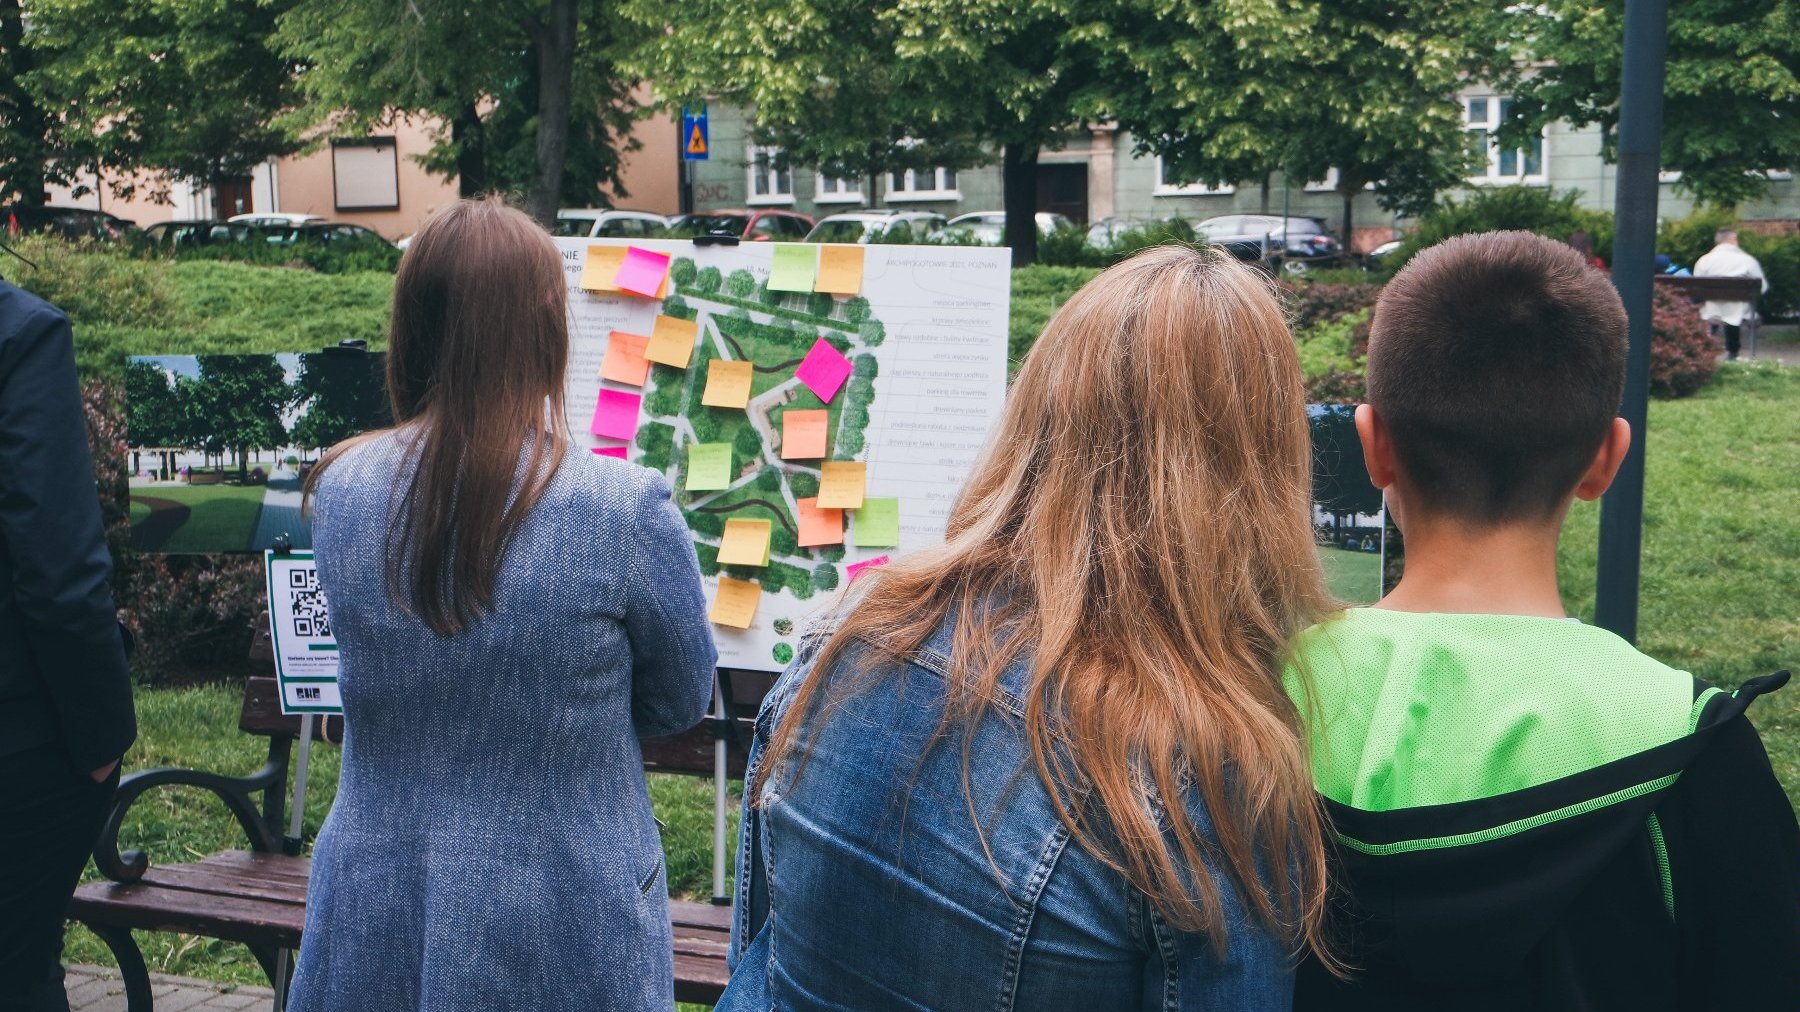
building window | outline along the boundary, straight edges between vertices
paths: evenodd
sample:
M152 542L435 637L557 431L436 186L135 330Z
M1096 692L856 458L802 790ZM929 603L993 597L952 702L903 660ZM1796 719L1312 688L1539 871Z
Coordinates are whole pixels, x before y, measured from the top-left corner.
M828 176L821 173L815 177L815 203L825 204L832 203L862 203L864 199L860 181Z
M1502 147L1493 135L1510 114L1512 99L1496 96L1468 96L1463 99L1465 129L1477 154L1485 153L1486 165L1470 177L1471 182L1479 184L1502 183L1546 183L1547 179L1544 169L1544 139L1542 133L1523 147Z
M1334 167L1328 170L1324 179L1305 183L1303 188L1305 192L1317 193L1330 192L1336 192L1340 182L1340 173L1338 168ZM1375 190L1374 182L1365 183L1364 190Z
M333 141L331 150L335 209L339 211L362 211L397 210L399 206L397 151L394 137L386 136Z
M1234 185L1215 186L1169 179L1162 157L1155 158L1156 184L1153 192L1153 196L1221 196L1233 194L1236 190Z
M748 203L753 204L792 204L794 200L791 171L779 147L751 147L748 158Z
M943 167L888 173L888 200L893 201L924 200L960 200L956 170Z

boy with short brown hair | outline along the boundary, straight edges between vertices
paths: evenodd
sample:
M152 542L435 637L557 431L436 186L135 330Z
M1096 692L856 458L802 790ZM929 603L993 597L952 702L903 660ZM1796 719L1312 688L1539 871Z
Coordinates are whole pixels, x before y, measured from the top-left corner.
M1626 317L1609 280L1565 245L1523 232L1457 237L1418 254L1385 289L1374 315L1368 355L1368 401L1356 413L1369 471L1407 540L1403 580L1375 608L1355 609L1302 634L1289 682L1308 724L1316 779L1339 837L1346 981L1311 965L1302 970L1295 1008L1345 1010L1800 1009L1800 828L1744 710L1755 696L1786 683L1785 671L1727 693L1643 655L1613 634L1566 618L1556 582L1557 541L1572 499L1597 499L1612 481L1633 435L1616 413L1623 385Z

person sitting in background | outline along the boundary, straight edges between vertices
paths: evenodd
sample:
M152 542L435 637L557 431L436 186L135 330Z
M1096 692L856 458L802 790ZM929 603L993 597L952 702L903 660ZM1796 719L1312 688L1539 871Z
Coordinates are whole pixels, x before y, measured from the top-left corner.
M1165 245L1108 269L1059 309L1024 362L995 433L952 508L946 542L859 576L824 631L810 637L761 710L745 791L731 981L718 1009L1096 1012L1119 1010L1286 1012L1296 950L1321 946L1325 855L1296 712L1279 678L1287 640L1327 608L1311 521L1310 438L1296 348L1267 278L1219 253Z
M1611 282L1564 245L1520 231L1456 237L1420 253L1385 287L1373 315L1367 362L1368 401L1355 412L1369 473L1407 542L1403 578L1376 607L1350 610L1302 635L1294 652L1292 691L1310 726L1314 774L1337 833L1348 982L1314 964L1302 969L1295 1009L1336 1012L1437 1010L1767 1010L1800 1008L1800 827L1744 708L1787 680L1785 671L1727 693L1642 654L1619 636L1566 617L1557 582L1558 537L1573 499L1598 499L1624 459L1633 433L1616 414L1624 384L1627 317Z
M338 445L310 474L317 570L340 650L345 725L339 793L315 844L303 944L288 1008L296 1012L456 1010L648 1010L673 1006L673 950L661 843L636 739L684 731L707 713L716 660L692 538L660 474L592 453L570 440L562 405L569 345L565 281L554 241L529 218L494 201L458 201L432 215L403 256L395 282L386 378L396 426Z
M1692 276L1690 271L1685 267L1680 266L1674 263L1671 257L1666 254L1657 254L1655 258L1655 269L1657 274L1674 277L1687 277Z
M1769 286L1759 261L1740 247L1738 233L1732 229L1721 229L1715 233L1715 247L1697 260L1692 271L1694 277L1753 278L1761 281L1761 290L1766 293ZM1728 360L1737 360L1740 349L1742 323L1755 311L1751 302L1706 301L1701 307L1701 318L1707 322L1720 324L1724 330Z

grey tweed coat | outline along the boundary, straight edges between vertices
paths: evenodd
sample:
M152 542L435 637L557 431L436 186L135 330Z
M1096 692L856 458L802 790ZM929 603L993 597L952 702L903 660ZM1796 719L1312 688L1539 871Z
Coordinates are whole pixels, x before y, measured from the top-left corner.
M716 663L692 540L661 478L646 469L573 448L517 534L500 572L493 611L456 637L440 637L394 602L383 576L390 494L406 461L402 437L390 434L353 449L322 478L313 521L319 574L340 648L346 726L338 797L315 845L304 940L289 1007L297 1012L428 1010L643 1010L672 1008L672 954L661 844L649 802L637 738L683 731L704 718Z

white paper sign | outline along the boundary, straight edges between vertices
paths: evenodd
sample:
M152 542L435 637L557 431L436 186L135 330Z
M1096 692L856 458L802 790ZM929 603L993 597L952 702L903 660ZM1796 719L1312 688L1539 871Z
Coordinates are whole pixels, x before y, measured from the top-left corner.
M268 581L272 643L283 713L342 713L338 682L338 651L311 551L297 551L282 555L267 550L265 558Z

